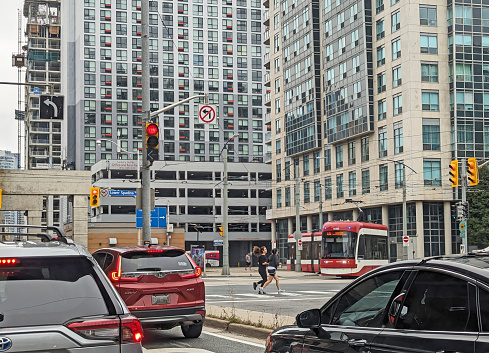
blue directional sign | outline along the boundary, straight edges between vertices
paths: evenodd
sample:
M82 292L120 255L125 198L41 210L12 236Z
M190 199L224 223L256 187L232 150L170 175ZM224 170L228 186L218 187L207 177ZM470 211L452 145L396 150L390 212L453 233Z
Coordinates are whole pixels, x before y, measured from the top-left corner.
M135 190L109 190L109 195L112 196L133 196L135 197L137 193Z
M151 211L151 228L167 228L167 208L165 207L155 207L155 209ZM142 228L143 223L143 219L142 210L138 209L136 211L136 227L138 228Z

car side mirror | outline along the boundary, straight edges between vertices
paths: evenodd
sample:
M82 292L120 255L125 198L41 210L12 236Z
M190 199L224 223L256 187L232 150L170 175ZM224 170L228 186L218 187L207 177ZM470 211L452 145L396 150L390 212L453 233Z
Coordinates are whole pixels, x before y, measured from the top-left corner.
M307 310L300 313L296 316L296 322L298 327L303 328L317 328L320 326L321 322L321 313L319 309L309 309L311 310Z
M396 317L399 313L401 310L404 314L404 311L407 311L407 308L402 306L402 303L404 299L404 293L402 293L397 296L394 299L390 306L388 314L389 318L389 322L393 325L395 322Z

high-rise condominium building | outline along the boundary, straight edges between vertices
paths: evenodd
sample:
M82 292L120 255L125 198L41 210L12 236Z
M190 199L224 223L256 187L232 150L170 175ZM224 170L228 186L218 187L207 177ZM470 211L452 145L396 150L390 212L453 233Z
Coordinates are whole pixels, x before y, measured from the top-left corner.
M264 0L270 12L264 23L270 23L270 57L264 64L270 66L272 154L273 174L273 208L268 213L285 257L287 235L295 231L295 198L301 203L299 228L302 232L320 229L319 213L323 213L323 220L356 219L359 213L357 206L363 210L365 220L388 225L391 261L407 255L402 246L403 192L407 203L407 232L414 244L410 249L416 257L460 252L461 239L451 213L451 203L460 196L453 192L448 176L450 160L477 157L480 161L489 156L489 1L447 1L411 2L403 0L378 0L374 1L338 0L305 1L289 0Z
M264 161L266 155L265 134L264 78L266 71L262 60L267 48L263 41L265 27L262 22L263 5L260 0L213 0L167 1L149 1L150 104L152 112L196 94L209 93L209 104L216 105L218 125L205 126L198 118L199 103L203 103L203 99L193 100L161 115L156 120L160 127L160 160L202 161L219 162L222 146L237 133L237 138L229 144L229 160L236 162ZM97 160L134 158L142 148L141 133L142 94L141 33L141 0L65 0L61 8L64 27L63 39L64 74L63 89L67 98L68 138L68 164L74 163L75 169L89 169ZM125 150L135 154L131 157Z
M27 54L25 83L27 83L25 100L26 104L25 127L25 169L35 169L62 168L62 119L48 119L40 114L40 106L46 103L41 101L41 95L59 95L61 91L61 45L60 0L24 0L23 14L26 19L25 33L27 42L24 48Z

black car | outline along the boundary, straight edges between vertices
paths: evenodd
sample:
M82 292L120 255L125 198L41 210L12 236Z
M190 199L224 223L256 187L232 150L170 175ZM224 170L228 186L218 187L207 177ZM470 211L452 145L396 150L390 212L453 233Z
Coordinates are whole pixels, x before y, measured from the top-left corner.
M445 256L397 262L373 270L352 282L330 300L320 309L307 310L297 315L295 324L276 329L267 339L266 352L369 352L373 353L382 352L453 352L489 352L489 252L474 254Z
M17 352L34 352L67 353L71 352L124 353L141 353L142 328L138 319L131 315L125 304L90 253L82 246L65 237L62 231L55 227L4 225L0 225L0 269L0 351ZM31 233L19 232L26 227Z

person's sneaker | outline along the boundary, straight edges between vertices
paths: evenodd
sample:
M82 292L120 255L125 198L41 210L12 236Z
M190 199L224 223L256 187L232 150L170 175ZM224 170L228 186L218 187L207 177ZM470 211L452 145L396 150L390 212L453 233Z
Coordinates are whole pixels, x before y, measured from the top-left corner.
M284 293L286 291L284 290L278 290L278 294Z
M257 287L257 283L255 281L253 284L253 288L255 291Z
M260 288L259 286L259 294L266 294L266 293L261 286Z

